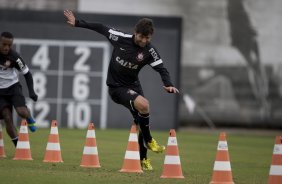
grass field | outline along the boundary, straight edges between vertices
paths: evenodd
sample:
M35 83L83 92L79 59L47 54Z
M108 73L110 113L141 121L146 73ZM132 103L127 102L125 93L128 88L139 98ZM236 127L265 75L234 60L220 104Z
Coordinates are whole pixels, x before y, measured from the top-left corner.
M208 184L211 179L218 141L219 132L206 132L184 131L177 132L177 138L183 174L186 179L161 179L162 169L165 155L149 152L149 158L151 158L154 171L140 174L132 173L119 173L122 165L129 135L129 130L96 130L96 138L101 168L96 168L92 169L79 167L80 163L87 130L67 129L59 128L59 132L62 155L64 162L59 164L45 163L42 162L44 156L50 130L48 129L40 129L35 133L30 133L30 142L33 161L13 161L15 149L5 131L3 132L5 148L7 158L0 160L0 183L3 184L23 183L36 184L42 183L77 184L97 183L102 184L123 184L132 183L168 184L173 183ZM263 184L267 183L268 175L272 157L275 135L260 135L229 133L227 138L234 182L237 184ZM153 131L153 135L157 139L159 143L166 145L168 138L168 132Z

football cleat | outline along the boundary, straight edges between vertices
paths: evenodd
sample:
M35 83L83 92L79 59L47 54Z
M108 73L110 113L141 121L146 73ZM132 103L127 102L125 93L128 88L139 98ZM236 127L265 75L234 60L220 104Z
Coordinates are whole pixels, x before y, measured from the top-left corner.
M148 142L147 144L147 148L152 151L157 153L161 153L165 150L165 146L161 146L157 143L155 139L152 138L151 142Z
M29 130L32 132L35 132L36 130L37 129L35 120L32 118L28 118L26 119L27 121Z
M153 170L153 168L150 162L150 159L143 158L145 159L141 160L141 164L142 170L145 170L149 171Z

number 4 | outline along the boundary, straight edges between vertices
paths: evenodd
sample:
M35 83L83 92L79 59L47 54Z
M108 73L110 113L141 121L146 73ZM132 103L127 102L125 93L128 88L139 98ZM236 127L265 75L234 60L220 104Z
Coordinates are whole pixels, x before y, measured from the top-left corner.
M47 70L47 69L49 66L50 62L49 53L49 49L47 45L43 45L39 47L39 48L32 58L31 63L35 66L39 66L41 70Z

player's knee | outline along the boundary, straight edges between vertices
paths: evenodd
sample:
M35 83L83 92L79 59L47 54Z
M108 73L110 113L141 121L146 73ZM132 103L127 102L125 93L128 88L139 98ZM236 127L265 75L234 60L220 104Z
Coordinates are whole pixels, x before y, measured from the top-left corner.
M134 101L134 106L137 111L142 114L146 114L149 113L149 101L145 98L141 96L138 96Z
M29 116L29 112L28 112L27 108L22 107L18 107L17 109L16 107L16 110L19 116L23 118L27 118Z
M140 105L139 110L140 113L145 114L149 113L149 104L148 100L145 99Z

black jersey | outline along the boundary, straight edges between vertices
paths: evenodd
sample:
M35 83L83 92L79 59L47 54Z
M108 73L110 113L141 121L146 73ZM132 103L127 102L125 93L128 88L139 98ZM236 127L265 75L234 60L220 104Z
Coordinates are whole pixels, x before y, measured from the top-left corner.
M128 34L108 27L102 24L98 23L89 23L85 21L81 20L76 20L75 27L81 27L93 30L105 36L110 42L114 46L108 70L107 85L111 87L116 87L123 86L127 87L140 85L139 81L138 76L139 71L147 64L160 73L163 82L165 86L173 86L171 82L169 74L167 70L164 66L161 58L155 47L150 44L144 47L141 47L134 43L134 35Z
M9 53L6 55L4 55L0 53L0 89L4 89L9 87L18 82L19 82L18 75L18 71L24 74L28 73L29 71L29 69L23 60L16 51L15 51L11 49Z

